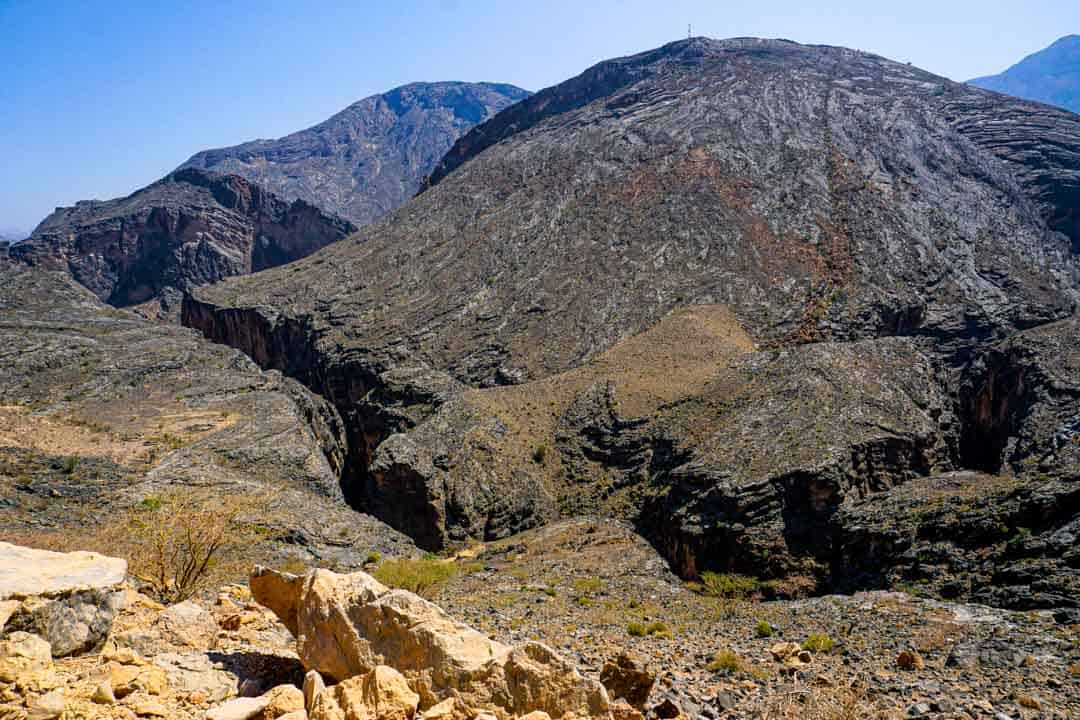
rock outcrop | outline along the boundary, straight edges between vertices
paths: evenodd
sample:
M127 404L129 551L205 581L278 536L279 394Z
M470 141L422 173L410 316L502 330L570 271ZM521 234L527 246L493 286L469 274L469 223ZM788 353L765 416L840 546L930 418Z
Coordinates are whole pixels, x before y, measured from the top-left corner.
M300 258L355 231L355 226L304 201L287 202L241 177L185 168L127 197L108 201L83 201L70 208L59 208L37 226L30 238L12 247L11 255L29 264L55 270L65 270L104 301L117 306L129 306L156 299L178 310L179 294L197 286L279 265Z
M342 479L346 498L435 550L471 538L498 538L559 516L600 512L633 521L688 577L705 570L735 570L822 591L835 581L830 520L842 505L907 482L970 467L972 417L954 389L978 353L1014 333L1070 317L1080 297L1075 220L1079 116L965 86L867 53L769 40L696 38L604 63L522 102L461 137L420 196L374 226L291 266L197 290L184 303L183 322L304 383L336 405L347 429L349 452Z
M378 698L392 698L391 704L398 709L389 717L400 720L411 717L414 710L428 711L449 700L448 718L467 720L486 710L502 720L542 710L552 717L610 717L609 704L603 685L583 678L572 665L544 645L532 642L516 647L506 646L450 618L437 606L405 590L390 590L363 572L343 575L324 570L311 570L303 577L256 567L250 579L253 598L273 611L297 637L297 653L307 669L317 671L334 684L318 692L312 703L314 718L369 717L363 711L350 715L349 706L374 707Z
M107 637L123 598L118 586L125 580L127 564L124 560L87 552L60 553L28 548L0 542L0 609L0 636L29 631L45 640L52 655L59 657L87 652L100 648Z
M334 408L293 380L262 371L240 353L209 343L187 329L147 322L131 312L107 306L65 274L0 259L0 481L0 540L63 549L77 547L114 551L107 539L134 505L177 488L210 493L223 505L251 494L273 496L264 514L266 529L253 560L290 556L312 561L358 563L357 552L408 552L411 542L382 523L349 509L343 501L338 476L347 451L341 421Z
M226 148L203 151L190 158L181 168L197 168L240 175L289 200L299 199L333 212L359 225L368 224L405 203L419 189L421 182L461 134L528 95L526 91L508 84L439 82L410 84L359 101L318 125L275 140L257 140Z

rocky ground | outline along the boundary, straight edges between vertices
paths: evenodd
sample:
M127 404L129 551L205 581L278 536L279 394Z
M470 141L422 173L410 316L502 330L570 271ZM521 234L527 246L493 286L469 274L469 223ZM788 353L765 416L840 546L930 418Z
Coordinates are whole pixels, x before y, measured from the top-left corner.
M651 720L743 718L1074 718L1080 716L1080 629L1045 611L1015 612L918 598L906 593L875 592L792 601L710 597L672 576L656 552L625 527L606 521L577 520L557 523L504 542L474 547L450 562L457 574L428 594L453 617L510 646L539 640L575 664L587 679L604 681L613 699L637 686L626 677L655 678L655 684L635 701ZM305 665L330 662L325 637L310 634L300 653L291 633L271 611L254 603L246 586L237 583L168 609L127 588L107 642L96 652L39 663L28 670L11 671L10 645L0 645L0 696L4 718L53 717L37 709L59 688L69 717L108 718L160 717L193 719L233 717L214 710L235 696L255 698L282 684L302 687ZM327 622L322 632L336 633L331 602L305 622ZM623 655L630 657L631 674L614 671Z

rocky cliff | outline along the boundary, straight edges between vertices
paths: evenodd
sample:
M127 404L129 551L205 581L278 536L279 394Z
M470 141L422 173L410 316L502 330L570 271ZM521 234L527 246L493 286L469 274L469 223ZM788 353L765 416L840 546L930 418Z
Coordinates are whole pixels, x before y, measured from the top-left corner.
M362 226L399 207L416 193L423 179L461 134L528 95L526 91L508 84L442 82L410 84L357 102L316 126L273 140L257 140L231 147L198 152L182 166L238 174L285 198L303 200L347 218Z
M1080 117L961 85L900 63L852 50L755 39L718 41L696 38L606 63L533 96L466 134L446 156L425 192L386 219L292 266L198 290L184 302L184 322L305 383L336 404L348 431L350 454L342 481L347 497L433 549L472 537L499 537L562 515L601 512L633 520L684 575L727 568L774 579L777 593L827 589L846 581L835 554L845 538L828 530L838 509L911 482L974 465L988 432L954 390L984 348L1024 329L1067 318L1080 298L1075 240L1076 143Z
M178 300L180 292L233 275L254 272L298 259L356 230L352 224L303 201L285 201L238 176L189 169L179 171L125 198L106 201L85 201L68 208L59 208L36 228L31 238L12 247L12 256L30 264L54 270L65 270L102 300L116 306L128 306L163 297Z

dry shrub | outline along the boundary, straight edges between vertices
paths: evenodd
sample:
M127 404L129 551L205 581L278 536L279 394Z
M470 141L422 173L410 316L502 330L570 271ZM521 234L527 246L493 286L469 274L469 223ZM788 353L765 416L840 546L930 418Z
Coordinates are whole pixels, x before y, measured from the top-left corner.
M130 575L141 583L143 591L166 604L181 602L237 570L230 562L240 562L243 554L266 536L267 507L272 505L273 497L267 493L241 494L224 494L196 488L178 487L147 498L130 510L116 526L118 552L128 559Z
M276 496L269 492L238 492L231 494L227 490L176 486L152 496L98 524L87 524L77 528L36 532L0 532L0 541L58 552L91 551L128 560L128 574L139 583L141 591L166 604L182 602L203 589L246 576L257 544L269 539L267 526L275 521L276 513L270 511Z
M892 720L901 717L896 708L879 706L867 695L865 682L853 681L848 684L837 687L804 687L766 697L765 707L761 716L763 720Z

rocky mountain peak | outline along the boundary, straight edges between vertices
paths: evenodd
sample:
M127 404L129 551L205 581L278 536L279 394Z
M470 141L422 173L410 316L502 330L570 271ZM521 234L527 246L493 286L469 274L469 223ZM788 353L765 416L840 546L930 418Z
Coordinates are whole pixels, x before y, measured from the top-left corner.
M494 83L417 82L362 99L316 126L276 139L251 141L240 145L197 153L182 166L217 170L244 176L287 199L303 199L362 225L375 220L408 200L445 152L462 133L506 107L528 96L527 92L511 85Z

